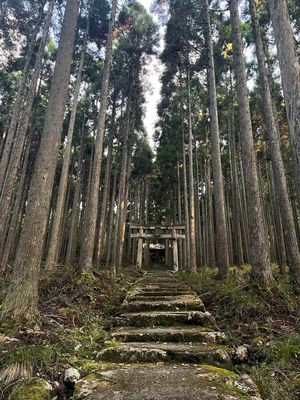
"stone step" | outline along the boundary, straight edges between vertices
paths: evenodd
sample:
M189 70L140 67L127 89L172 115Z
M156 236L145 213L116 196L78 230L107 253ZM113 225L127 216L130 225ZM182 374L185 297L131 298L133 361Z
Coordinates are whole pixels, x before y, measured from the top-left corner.
M223 368L232 369L232 364L230 356L224 347L210 344L170 343L156 343L132 342L132 343L116 345L107 348L101 351L98 355L99 359L106 362L129 363L142 362L140 363L155 362L173 362L197 364L202 363L212 365Z
M206 311L203 303L200 299L193 296L182 296L182 299L178 300L150 300L142 301L144 300L132 301L135 299L131 299L131 301L125 301L122 306L122 310L125 312L136 312L145 311L158 310L162 311L167 310L173 311L180 310L185 310Z
M74 399L99 400L218 400L222 399L227 400L261 400L256 387L249 377L245 376L241 377L230 371L204 365L190 366L192 365L149 365L145 366L132 364L125 366L115 366L114 368L105 370L84 378L77 383L75 387Z
M184 283L183 283L176 281L156 281L158 282L153 281L149 281L145 282L143 281L134 287L147 289L160 288L176 288L178 289L183 288L187 288L191 289Z
M210 330L204 327L173 327L175 326L166 328L161 327L153 328L121 328L112 333L113 340L117 342L200 342L224 344L226 341L226 337L224 333L216 331Z
M158 290L140 290L129 295L129 298L132 298L138 296L147 296L151 297L160 296L169 296L188 295L193 293L193 292L189 290L174 290L164 289L160 290L156 289Z
M138 326L143 327L162 326L189 325L198 325L210 327L215 327L215 321L211 314L207 312L197 311L177 311L175 312L159 311L151 312L127 313L122 314L116 321L118 326Z
M161 301L179 301L183 300L187 297L191 297L192 296L194 298L199 299L199 297L192 293L189 293L185 295L171 295L163 296L159 295L155 296L141 295L137 294L133 296L128 296L125 300L126 302L143 301L154 301L152 302Z

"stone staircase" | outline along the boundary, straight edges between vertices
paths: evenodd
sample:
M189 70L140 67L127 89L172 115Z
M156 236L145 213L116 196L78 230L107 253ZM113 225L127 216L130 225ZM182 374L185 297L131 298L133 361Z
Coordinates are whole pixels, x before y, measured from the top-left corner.
M111 335L111 340L98 355L100 360L114 366L101 373L100 386L86 399L95 400L146 400L167 399L171 400L210 399L227 400L244 399L259 400L260 397L255 386L249 377L236 375L232 370L230 351L226 346L226 336L220 332L212 315L206 311L203 302L191 289L175 277L173 272L164 272L149 272L137 282L134 288L127 296L122 306L122 314L116 319L116 323Z

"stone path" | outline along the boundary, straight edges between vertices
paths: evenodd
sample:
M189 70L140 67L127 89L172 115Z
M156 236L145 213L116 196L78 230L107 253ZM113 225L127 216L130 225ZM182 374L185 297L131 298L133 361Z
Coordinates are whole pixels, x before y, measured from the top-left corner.
M200 399L231 400L242 399L261 400L254 383L247 376L239 376L232 372L232 363L229 350L226 346L226 336L217 329L213 316L206 310L200 298L188 287L180 281L170 272L150 272L137 282L136 286L127 296L122 307L122 315L116 319L116 326L111 335L111 341L98 355L100 360L108 364L106 369L100 372L92 384L88 380L79 382L78 395L74 395L74 399L103 400L183 400ZM80 390L85 392L87 396L80 396Z

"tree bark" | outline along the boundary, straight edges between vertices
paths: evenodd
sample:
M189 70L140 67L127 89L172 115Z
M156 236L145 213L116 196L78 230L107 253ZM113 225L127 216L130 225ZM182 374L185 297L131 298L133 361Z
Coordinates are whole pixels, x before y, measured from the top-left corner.
M129 143L128 145L130 126L131 128L130 119L132 117L131 108L131 95L129 95L126 113L126 118L124 130L124 136L122 144L122 151L120 172L119 189L119 197L117 213L117 221L118 223L116 227L116 241L115 264L116 272L121 266L122 261L121 256L122 252L121 248L122 244L122 233L123 227L124 213L126 209L126 181L128 170L128 163Z
M25 98L24 99L24 104L20 113L17 130L15 134L15 141L12 147L9 161L7 166L6 177L3 183L0 201L0 238L4 237L5 226L6 226L15 185L18 173L19 166L26 139L26 135L32 114L32 110L37 86L42 67L42 60L47 40L52 17L54 6L56 0L51 0L49 6L43 29L42 35L37 53L31 81ZM31 143L27 143L28 146Z
M209 100L209 106L211 122L211 148L214 191L213 195L215 210L215 230L217 247L216 245L216 261L219 272L218 273L218 278L222 279L226 279L228 274L229 264L228 244L226 220L225 210L224 187L221 161L220 146L219 124L218 119L217 93L216 89L215 70L213 48L210 19L209 6L208 0L205 0L207 35L208 61L208 78Z
M255 0L249 0L250 10L256 47L256 52L258 63L261 86L261 92L263 100L265 122L269 136L269 144L271 155L272 164L277 193L284 229L283 231L285 239L286 249L291 281L294 287L300 287L300 255L298 246L295 226L293 216L292 207L289 198L285 172L280 146L280 140L276 122L273 110L273 105L268 77L268 73L264 53L263 44L258 21Z
M106 267L108 267L111 265L112 247L112 243L113 223L114 213L115 203L116 193L117 179L117 175L115 170L112 174L113 176L113 184L109 207L108 226L106 244Z
M186 230L185 249L185 268L187 271L190 267L190 222L189 213L188 192L187 175L186 160L185 145L184 134L183 123L182 126L182 140L183 162L183 183L184 199L185 221Z
M294 178L296 185L298 197L298 202L300 205L300 67L290 20L288 11L287 0L268 0L270 11L273 29L276 41L279 62L281 73L281 77L285 100L289 127L293 169Z
M188 136L189 140L188 143L189 165L188 173L189 179L189 203L190 207L189 214L190 236L190 263L189 267L192 272L197 272L196 247L196 237L195 214L195 207L194 184L194 174L193 167L194 169L193 160L193 135L192 126L191 103L190 80L190 72L188 66L187 79L188 101Z
M102 83L100 102L100 109L98 119L98 124L95 145L95 149L92 178L87 205L88 212L85 213L85 218L83 230L81 251L80 254L80 267L83 272L91 272L93 265L93 258L95 242L97 216L97 212L99 195L99 188L101 172L103 145L105 126L108 97L109 87L109 81L112 58L112 51L113 31L115 23L115 19L117 6L117 0L112 0L111 12L106 45L106 50Z
M114 129L116 109L116 102L114 101L112 113L112 125L109 134L108 152L107 156L106 165L105 175L103 189L102 202L101 207L101 211L99 223L99 228L97 248L97 264L99 265L103 254L105 246L104 242L107 220L108 213L107 206L108 208L110 185L111 180L112 162L114 133Z
M68 0L66 7L56 62L45 120L41 143L30 188L26 213L10 284L2 307L2 318L9 318L15 321L32 320L38 313L37 307L38 303L38 284L41 260L53 185L62 128L68 93L68 88L79 10L79 0Z
M229 0L230 14L232 30L234 57L234 62L237 86L237 96L240 113L239 114L241 134L241 143L244 173L245 181L247 189L246 193L249 224L250 246L250 261L252 268L251 274L254 282L263 287L273 282L274 280L272 272L270 260L269 245L263 222L263 214L259 188L256 160L250 113L250 108L248 96L247 82L245 62L243 54L243 47L240 26L240 22L238 0Z
M52 228L48 252L45 269L52 272L54 271L58 255L58 242L64 206L66 198L68 179L73 135L79 99L83 66L84 64L87 38L86 39L82 51L75 84L74 95L66 142L63 157L63 163L58 192L55 211L54 220Z
M26 57L21 78L16 96L15 102L13 106L12 114L8 129L6 135L2 153L0 153L0 193L1 193L5 179L6 174L11 152L12 147L14 142L16 131L18 124L20 116L21 109L23 104L26 93L27 86L27 82L29 78L30 70L30 66L32 59L36 42L36 37L40 27L39 23L33 30L32 37L29 46Z

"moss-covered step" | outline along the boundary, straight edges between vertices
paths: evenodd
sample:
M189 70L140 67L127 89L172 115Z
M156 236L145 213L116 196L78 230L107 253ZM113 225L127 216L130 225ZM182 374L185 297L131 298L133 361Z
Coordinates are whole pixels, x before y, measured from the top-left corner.
M99 358L104 361L122 363L134 363L139 362L143 363L152 362L159 362L163 361L168 362L191 363L195 364L200 363L204 363L224 368L231 369L232 365L231 359L225 347L211 344L175 343L143 343L133 342L131 343L114 345L103 350L99 353Z
M150 300L142 301L144 300L130 301L124 301L121 309L125 312L134 312L145 311L158 310L163 311L168 310L172 311L181 310L185 310L206 311L203 303L200 299L195 296L191 295L187 295L175 300L171 299L172 300Z
M170 365L128 365L113 370L109 370L100 373L98 377L93 376L85 378L76 385L73 400L176 400L262 400L256 387L249 377L245 376L239 376L230 371L205 365L189 366L180 365L176 366Z
M135 328L131 327L121 328L112 333L113 340L119 342L200 342L224 344L226 341L226 337L224 333L211 330L207 328L199 326L193 327L194 326L168 327L144 328Z
M214 327L215 324L214 319L211 314L207 312L197 311L178 311L174 312L168 311L155 311L151 312L125 313L115 320L118 326L136 326L143 327L162 326L189 325L198 325L210 327Z

